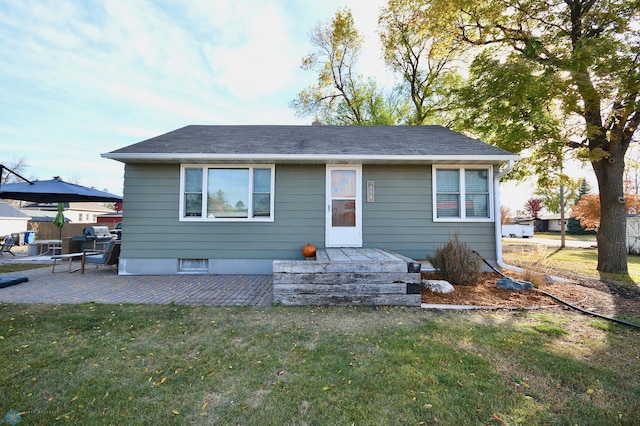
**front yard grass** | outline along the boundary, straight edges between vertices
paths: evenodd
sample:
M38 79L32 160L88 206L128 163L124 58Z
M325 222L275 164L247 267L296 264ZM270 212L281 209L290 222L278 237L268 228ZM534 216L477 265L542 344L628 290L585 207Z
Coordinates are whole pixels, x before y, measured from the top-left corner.
M520 244L518 245L510 245L510 249L503 249L503 259L506 264L510 264L521 267L527 267L534 263L539 266L543 266L550 269L550 273L559 273L563 276L585 276L596 279L604 278L629 283L629 279L635 283L640 283L640 256L636 255L627 255L629 277L612 274L600 274L597 270L597 251L592 249L574 248L570 248L566 247L562 250L551 248L546 251L547 258L542 262L538 262L535 246Z
M414 308L242 307L231 308L142 305L38 305L0 304L0 356L3 361L0 377L0 414L30 424L74 423L88 425L117 424L370 424L633 424L640 416L640 360L636 349L640 346L640 332L615 325L597 323L588 317L566 312L527 312L441 313Z
M570 241L568 240L579 241L588 241L592 242L596 245L596 235L583 235L565 234L565 240ZM561 232L535 232L534 238L539 238L559 240L561 239Z
M49 264L14 263L10 263L8 264L4 264L0 265L0 274L4 273L17 272L27 270L40 268L50 266Z

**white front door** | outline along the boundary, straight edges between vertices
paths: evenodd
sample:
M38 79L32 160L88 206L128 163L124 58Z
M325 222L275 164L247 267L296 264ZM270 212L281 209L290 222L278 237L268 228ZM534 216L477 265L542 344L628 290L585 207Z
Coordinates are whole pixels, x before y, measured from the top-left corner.
M362 247L362 167L358 165L328 165L326 177L326 237L325 246L330 247Z

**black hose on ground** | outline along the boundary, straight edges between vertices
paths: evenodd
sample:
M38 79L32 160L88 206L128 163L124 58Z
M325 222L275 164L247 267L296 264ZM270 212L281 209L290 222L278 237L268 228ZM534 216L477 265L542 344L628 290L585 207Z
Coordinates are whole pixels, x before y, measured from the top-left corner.
M610 317L589 311L583 309L548 293L540 290L535 289L538 293L542 294L560 303L576 310L582 313L623 325L626 325L635 328L640 329L640 325ZM500 275L505 278L510 278L498 270L481 256L477 251L473 251L480 259L494 271Z
M508 277L500 271L498 270L481 256L477 251L473 250L472 252L476 254L480 259L494 271L500 275L504 278L510 278Z
M540 290L534 290L539 293L551 298L556 301L581 312L582 313L614 322L620 324L625 325L639 329L640 329L640 325L610 317L606 316L600 314L585 310L560 299L559 298L548 293Z

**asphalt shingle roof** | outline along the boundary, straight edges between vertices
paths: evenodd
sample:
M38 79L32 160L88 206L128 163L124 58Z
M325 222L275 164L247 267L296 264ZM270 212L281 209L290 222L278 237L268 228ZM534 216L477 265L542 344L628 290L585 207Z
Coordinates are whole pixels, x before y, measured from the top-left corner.
M19 210L8 204L4 202L0 202L0 217L9 218L9 217L14 218L28 218L31 217L23 213Z
M501 157L504 162L506 156L514 158L514 154L440 126L293 126L267 125L190 125L162 135L104 154L103 157L126 161L131 158L143 155L147 156L173 154L184 154L188 155L201 154L209 157L217 155L254 155L289 156L293 155L314 156L376 156L382 158L386 156L473 156Z

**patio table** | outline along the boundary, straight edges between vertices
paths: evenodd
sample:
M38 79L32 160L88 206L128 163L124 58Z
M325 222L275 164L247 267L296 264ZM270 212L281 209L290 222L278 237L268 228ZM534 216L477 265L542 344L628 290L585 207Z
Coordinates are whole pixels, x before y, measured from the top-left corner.
M40 255L51 252L51 254L55 255L60 253L62 248L62 240L55 240L34 240L34 244L38 246L38 255ZM46 251L45 249L46 246Z

